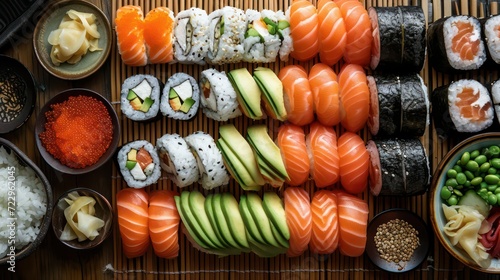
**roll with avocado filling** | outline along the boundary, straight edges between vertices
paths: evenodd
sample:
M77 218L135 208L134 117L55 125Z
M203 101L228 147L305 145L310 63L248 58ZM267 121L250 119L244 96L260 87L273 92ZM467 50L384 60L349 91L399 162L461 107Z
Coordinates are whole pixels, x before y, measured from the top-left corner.
M161 174L160 163L159 158L152 144L144 140L139 140L127 144L122 147L118 153L118 162L121 174L128 186L134 188L142 188L148 186L157 182Z
M144 75L140 74L129 77L122 83L121 98L121 107L122 113L132 120L137 121L144 121L154 119L157 115L159 110L160 104L159 100L161 89L163 85L158 79L150 75Z
M176 73L169 78L162 94L160 109L163 115L175 119L184 120L188 120L194 117L198 111L199 103L199 88L195 79L187 74L183 73Z

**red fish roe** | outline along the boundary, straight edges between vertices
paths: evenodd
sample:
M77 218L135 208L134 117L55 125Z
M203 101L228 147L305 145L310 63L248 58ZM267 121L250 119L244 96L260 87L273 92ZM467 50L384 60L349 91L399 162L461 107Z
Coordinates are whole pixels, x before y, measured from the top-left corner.
M45 115L47 120L45 126L45 131L39 135L42 144L48 152L63 164L71 168L83 168L95 164L108 148L112 140L113 128L110 116L106 108L102 102L92 97L84 96L72 96L66 101L51 106L51 110L47 111Z

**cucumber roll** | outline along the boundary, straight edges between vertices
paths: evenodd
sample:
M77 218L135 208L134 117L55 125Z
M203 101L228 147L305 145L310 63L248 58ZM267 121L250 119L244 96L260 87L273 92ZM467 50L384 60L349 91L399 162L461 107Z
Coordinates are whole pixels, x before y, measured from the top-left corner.
M250 9L246 10L247 26L244 42L244 51L243 60L247 62L260 62L267 63L275 61L279 51L281 43L278 33L278 21L274 11L266 10L258 11Z
M118 153L117 159L121 175L129 187L136 188L142 188L148 186L157 182L161 175L160 161L155 149L152 144L144 140L139 140L127 144L122 147Z
M144 121L153 119L158 115L160 104L160 96L162 84L158 79L150 75L144 75L140 74L129 77L122 84L120 103L121 102L121 112L130 119L136 121Z
M221 152L217 147L213 138L209 134L199 131L185 137L185 139L197 161L199 173L199 182L204 189L211 189L229 184L229 175L224 165Z
M177 186L181 188L186 187L198 181L199 177L199 172L196 160L185 140L179 134L166 134L157 140L156 147L158 155L159 155L161 168L166 172L168 178Z
M209 16L209 24L208 35L209 49L207 59L208 63L215 64L236 63L242 61L244 52L244 48L243 44L246 27L246 18L244 10L227 6L221 9L213 11Z
M163 93L161 97L161 104L160 109L162 114L167 117L180 120L188 120L194 117L198 111L199 103L199 88L195 79L189 75L184 73L176 73L169 78L163 90Z
M492 102L488 90L480 83L474 80L462 79L445 86L438 87L433 91L431 100L433 109L432 112L436 130L439 136L444 137L448 134L455 132L466 133L474 133L484 130L492 125L494 116L494 111Z
M481 29L479 21L475 17L462 15L460 16L453 16L440 19L430 24L428 28L429 61L434 68L439 71L446 72L452 70L471 70L478 69L482 66L486 59L486 55L484 43L481 39Z
M176 60L181 63L191 64L192 63L201 64L201 65L205 64L205 58L208 52L208 16L205 10L194 8L195 7L179 12L175 18L174 38L175 36L174 45L174 55Z
M236 93L224 71L220 72L214 69L208 69L201 72L200 85L202 93L200 96L200 101L203 112L207 117L219 121L225 121L240 116L242 114L239 108Z

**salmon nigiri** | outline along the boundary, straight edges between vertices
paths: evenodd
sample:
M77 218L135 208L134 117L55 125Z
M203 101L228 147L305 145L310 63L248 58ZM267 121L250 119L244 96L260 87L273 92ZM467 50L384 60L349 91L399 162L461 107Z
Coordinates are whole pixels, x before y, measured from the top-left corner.
M118 222L124 253L127 258L133 258L141 256L148 250L150 241L149 237L148 222L148 194L142 189L127 188L118 192L116 196Z
M148 52L149 62L153 64L160 63L167 63L173 60L173 35L174 21L173 12L169 9L165 7L157 7L149 12L146 16L144 22L144 37Z
M340 10L333 0L320 0L317 2L319 23L319 40L320 46L319 53L321 62L331 66L337 63L342 57L346 47L346 31L344 22Z
M327 126L335 126L340 122L339 103L339 87L336 73L327 65L322 63L318 63L311 68L309 74L309 81L313 96L314 111L315 111L318 121Z
M290 25L291 35L293 42L293 50L290 55L294 58L301 61L305 61L312 58L317 55L319 49L318 32L318 15L315 7L309 0L297 0L292 2L290 9Z
M347 131L356 132L362 129L368 120L370 108L370 94L367 82L366 74L361 66L353 64L346 64L339 73L338 79L340 91L340 112L341 124Z
M180 217L175 203L174 196L179 194L173 191L162 190L153 192L150 196L149 203L149 233L155 254L159 257L166 258L174 258L178 256L179 251L178 230L179 232Z
M338 209L339 235L340 233L339 246L341 254L352 257L357 257L362 255L365 250L367 238L367 229L369 210L367 203L363 200L357 197L341 191L336 192L337 197Z
M336 195L332 191L326 190L320 190L315 193L312 199L311 205L312 223L312 231L311 240L309 245L311 253L326 254L331 254L336 250L339 240L339 229L337 199Z
M311 176L315 182L316 187L321 188L335 184L339 178L339 157L337 149L337 139L336 134L332 127L322 125L318 122L313 122L310 126L310 132L306 138L306 145L308 150L310 161L310 172Z
M338 138L338 153L340 160L340 179L343 187L348 193L357 194L363 192L366 188L368 182L368 178L370 161L369 154L361 137L354 133L349 132L345 132Z
M288 121L296 125L303 126L312 122L314 118L313 103L313 98L307 74L304 68L298 65L288 65L280 70L278 76L283 85L285 107L287 112Z
M371 60L371 47L373 38L371 31L371 22L367 11L360 1L346 0L339 0L335 1L341 12L344 22L346 30L346 48L343 56L346 63L358 64L362 66L368 66Z
M141 7L128 5L120 7L117 11L117 15L115 19L115 28L117 39L118 50L124 63L131 66L143 66L147 64L147 57L146 48L144 43L143 20L143 13Z
M283 124L279 129L276 141L278 147L279 147L286 171L289 176L289 180L286 181L289 185L296 186L300 185L306 182L309 177L310 164L309 162L305 139L306 137L304 131L301 127L291 124Z
M292 257L300 256L308 247L310 240L312 231L312 220L309 194L304 189L296 187L287 187L284 192L284 206L286 217L286 221L290 232L289 247L287 251L287 256Z

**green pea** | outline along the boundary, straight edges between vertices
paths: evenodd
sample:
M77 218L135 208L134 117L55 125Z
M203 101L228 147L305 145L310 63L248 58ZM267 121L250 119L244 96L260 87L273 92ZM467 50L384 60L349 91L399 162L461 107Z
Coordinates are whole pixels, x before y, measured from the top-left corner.
M488 194L488 198L487 200L488 204L493 205L495 205L497 203L498 199L496 195L494 194L490 194L489 196Z
M456 165L452 168L455 170L459 173L462 172L462 167L460 165Z
M470 157L471 157L469 152L465 152L460 159L460 165L464 165L467 164L470 159Z
M455 187L458 185L457 180L455 178L451 178L447 180L445 184L446 186Z
M491 166L497 169L500 169L500 158L494 158L490 160L490 162Z
M466 176L468 180L471 180L475 178L473 177L475 177L473 173L468 170L467 169L464 173Z
M493 167L491 167L490 167L487 172L489 174L496 174L497 173L497 169ZM489 165L491 166L491 164Z
M474 159L480 155L480 151L478 150L474 150L474 151L470 153L470 159Z
M464 166L464 165L460 159L456 162L456 165L460 166Z
M494 191L495 195L496 194L500 193L500 188L497 187Z
M471 183L468 179L463 185L465 185L463 186L468 188L471 187Z
M456 189L455 190L454 188L453 193L460 197L463 196L462 192L460 190Z
M457 185L455 188L455 189L462 190L464 186L462 185Z
M489 162L484 162L486 163L481 164L479 168L480 171L484 173L488 172L488 171L490 167L491 166Z
M442 199L445 200L449 199L450 198L452 194L451 189L446 186L442 187L440 194Z
M471 185L476 186L480 185L483 180L483 178L481 177L475 177L475 178L471 180Z
M479 155L473 160L477 163L479 164L477 165L481 165L487 161L487 157L484 155Z
M493 145L489 147L489 151L491 155L491 157L498 157L500 154L500 147L496 145Z
M484 181L490 185L495 185L499 183L500 179L495 175L489 174L484 177Z
M458 197L455 195L451 195L451 196L447 201L449 205L457 205L458 203Z
M477 192L479 195L483 194L487 194L488 191L487 188L482 188Z
M447 172L447 176L450 178L456 178L457 174L457 171L453 169L449 169Z
M500 193L494 195L498 196L497 197L497 204L500 200Z
M465 166L467 170L474 172L478 170L479 168L479 164L475 161L471 160L467 162L466 166Z
M466 175L463 173L458 173L455 178L458 184L462 185L466 183L467 179Z
M488 185L487 187L488 191L491 191L492 192L496 190L498 186L496 185Z
M489 186L488 185L487 183L483 181L483 182L480 183L480 188L485 189Z

